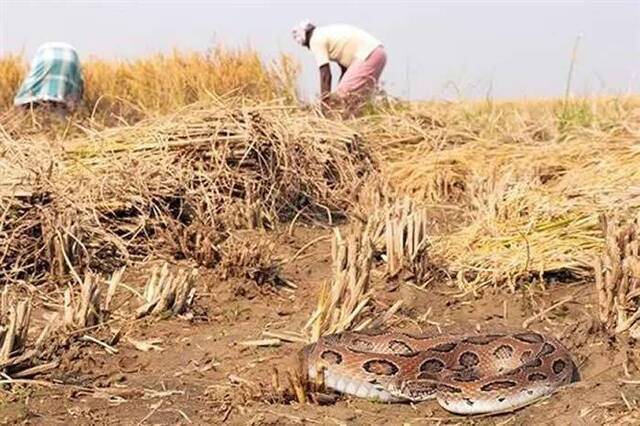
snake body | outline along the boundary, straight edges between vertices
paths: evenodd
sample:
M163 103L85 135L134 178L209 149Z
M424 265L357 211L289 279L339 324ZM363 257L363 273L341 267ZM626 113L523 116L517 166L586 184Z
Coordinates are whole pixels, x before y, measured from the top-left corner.
M507 411L526 405L544 396L549 395L562 386L580 379L578 370L568 350L556 338L529 331L477 335L450 335L418 336L394 332L375 334L359 332L347 332L325 336L304 348L300 353L302 374L310 381L318 381L320 372L324 372L322 380L327 388L359 397L386 402L419 401L436 398L443 408L456 414L477 414Z

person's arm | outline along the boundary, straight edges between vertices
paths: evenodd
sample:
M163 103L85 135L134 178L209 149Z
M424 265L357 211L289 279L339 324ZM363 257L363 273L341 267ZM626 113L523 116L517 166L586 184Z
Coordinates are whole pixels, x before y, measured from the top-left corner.
M339 65L341 70L341 74L339 80L340 81L341 81L344 75L347 70L347 68L340 64Z
M319 67L320 75L320 80L321 88L320 86L321 94L321 100L324 101L330 96L332 77L330 67L328 63L323 65Z

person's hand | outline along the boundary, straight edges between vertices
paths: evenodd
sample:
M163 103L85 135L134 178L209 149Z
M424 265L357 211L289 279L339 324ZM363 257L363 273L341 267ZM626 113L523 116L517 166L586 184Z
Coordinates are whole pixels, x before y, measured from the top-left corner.
M320 104L320 108L323 115L327 115L328 112L333 108L334 100L333 96L329 93L322 97L321 96Z

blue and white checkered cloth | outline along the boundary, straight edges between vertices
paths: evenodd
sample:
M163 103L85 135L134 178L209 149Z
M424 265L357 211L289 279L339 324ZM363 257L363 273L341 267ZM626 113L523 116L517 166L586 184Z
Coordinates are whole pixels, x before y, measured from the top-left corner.
M18 91L14 101L14 105L23 105L41 101L53 101L62 103L68 106L77 105L82 98L84 87L79 58L75 49L66 43L52 42L41 45L33 58L29 72Z

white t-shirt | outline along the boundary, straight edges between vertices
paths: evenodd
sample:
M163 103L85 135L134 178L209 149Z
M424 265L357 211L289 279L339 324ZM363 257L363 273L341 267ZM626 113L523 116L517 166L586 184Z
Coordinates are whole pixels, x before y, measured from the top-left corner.
M333 61L347 68L356 60L364 60L370 55L373 50L382 45L380 41L365 31L349 25L338 24L325 26L315 28L311 37L309 47L315 57L319 67Z

